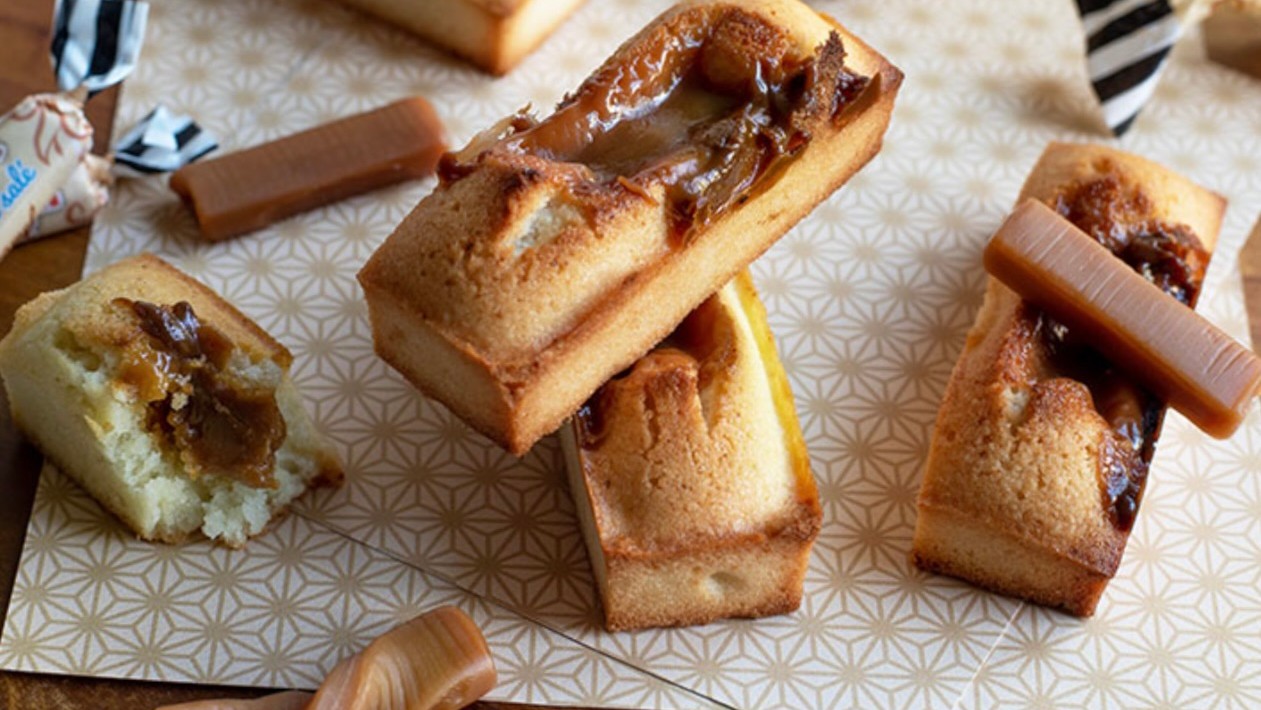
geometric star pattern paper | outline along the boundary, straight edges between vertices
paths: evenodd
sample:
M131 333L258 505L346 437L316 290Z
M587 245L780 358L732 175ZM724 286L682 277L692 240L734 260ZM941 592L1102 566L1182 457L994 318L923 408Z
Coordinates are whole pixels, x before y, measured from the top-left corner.
M1257 705L1261 698L1261 418L1254 412L1234 439L1214 442L1171 413L1126 558L1094 618L1083 622L917 571L907 561L921 471L938 404L984 292L980 248L1009 209L1029 169L1049 140L1101 141L1080 49L1079 22L1070 4L961 0L947 9L911 0L813 2L890 57L907 75L881 154L752 266L792 386L822 500L824 523L811 560L802 608L790 616L612 635L601 630L596 593L554 439L545 439L521 460L509 456L416 392L375 356L356 270L434 182L415 182L329 205L228 243L206 244L161 177L123 182L92 228L87 271L146 249L161 254L223 294L294 351L294 376L317 423L335 443L349 468L345 487L305 497L286 520L236 553L200 543L168 548L134 541L66 478L50 470L41 483L0 648L0 666L25 670L178 681L311 687L340 659L388 626L438 603L458 603L485 628L502 674L496 698L533 702L641 707L985 707L1009 703L1029 705ZM454 147L524 104L545 111L670 0L592 0L508 77L490 78L380 22L318 0L168 0L153 6L143 61L125 86L116 125L125 129L159 100L220 136L224 151L242 148L416 93L432 101ZM1175 52L1152 103L1118 145L1184 172L1232 201L1199 308L1232 335L1248 337L1236 256L1261 200L1261 84L1207 63L1186 43Z

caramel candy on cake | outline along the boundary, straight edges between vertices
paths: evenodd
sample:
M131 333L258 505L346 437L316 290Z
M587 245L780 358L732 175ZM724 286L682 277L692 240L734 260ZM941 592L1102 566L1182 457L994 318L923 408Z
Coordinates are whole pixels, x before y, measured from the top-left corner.
M790 388L750 276L746 270L689 315L674 333L624 373L604 385L561 432L569 478L609 630L700 624L727 617L756 617L790 612L798 607L810 550L821 525L821 510Z
M934 429L919 498L912 557L921 568L960 577L985 588L1080 615L1091 615L1119 564L1138 511L1166 407L1164 402L1099 353L1092 338L1062 323L994 278L989 278L986 295L949 382ZM1138 157L1105 147L1054 143L1048 147L1025 183L1019 200L1041 200L1171 297L1191 307L1196 301L1225 207L1224 199L1172 171Z
M1191 309L1161 291L1085 233L1040 202L1031 199L1022 204L997 231L984 252L985 267L992 275L1071 329L1090 339L1096 349L1206 432L1223 439L1236 431L1261 382L1261 359Z
M844 28L796 0L694 0L676 5L627 42L549 117L539 122L522 114L510 117L441 162L438 185L382 245L358 275L369 306L376 351L413 384L516 455L524 453L540 437L558 428L598 387L661 340L693 309L759 255L878 152L901 74Z
M430 105L423 98L413 97L219 158L193 163L173 173L170 187L191 206L203 235L214 242L253 231L295 214L385 186L430 175L445 148L442 127Z
M474 63L492 74L503 75L550 35L584 0L341 0L346 4L354 6L378 16Z

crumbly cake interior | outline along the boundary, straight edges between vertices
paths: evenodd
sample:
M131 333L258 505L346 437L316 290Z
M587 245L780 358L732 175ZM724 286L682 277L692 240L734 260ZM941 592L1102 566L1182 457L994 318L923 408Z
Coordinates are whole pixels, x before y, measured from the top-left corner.
M177 543L195 532L234 547L261 531L286 505L309 487L341 480L341 466L310 420L288 375L289 353L212 292L150 255L122 261L63 291L46 293L20 309L13 331L0 344L0 364L16 425L56 464L143 538Z

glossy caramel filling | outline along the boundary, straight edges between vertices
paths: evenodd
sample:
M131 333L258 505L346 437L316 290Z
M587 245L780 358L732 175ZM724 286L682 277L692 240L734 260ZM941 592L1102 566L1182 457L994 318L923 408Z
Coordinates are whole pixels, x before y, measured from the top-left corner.
M1113 430L1101 449L1098 468L1101 491L1110 516L1117 528L1128 531L1133 525L1166 407L1164 402L1134 381L1070 329L1038 311L1035 323L1045 350L1039 378L1068 377L1088 387L1096 410ZM1053 208L1152 283L1187 306L1194 308L1209 256L1196 236L1185 226L1148 219L1152 207L1141 192L1125 189L1116 178L1106 177L1072 186L1057 198Z
M276 488L274 475L275 453L286 437L286 426L273 389L252 384L227 369L234 344L216 328L200 321L190 304L183 302L168 306L121 298L112 302L135 317L145 337L130 342L125 349L120 372L120 381L134 388L141 400L147 404L147 428L176 450L189 476L212 475L227 476L253 487Z
M798 56L784 32L736 6L704 9L711 16L699 21L694 12L674 18L672 26L647 38L637 52L618 65L603 67L541 123L517 116L506 128L511 133L497 145L508 151L581 166L575 192L605 189L622 190L653 201L662 193L676 243L684 243L691 229L708 223L727 208L744 201L809 143L819 126L838 119L870 82L844 68L845 52L835 31L811 56ZM473 155L449 155L439 170L445 183L467 175Z

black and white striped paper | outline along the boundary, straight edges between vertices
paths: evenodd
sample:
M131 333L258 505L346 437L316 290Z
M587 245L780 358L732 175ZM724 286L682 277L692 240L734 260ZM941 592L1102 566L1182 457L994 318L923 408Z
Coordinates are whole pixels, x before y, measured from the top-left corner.
M1091 75L1091 83L1103 108L1103 119L1116 137L1125 134L1153 94L1170 51L1182 33L1182 24L1168 0L1077 0L1077 9L1082 13L1082 25L1086 32L1086 65Z
M119 139L114 151L115 173L124 176L138 176L173 171L205 155L218 147L215 138L199 126L188 116L174 115L165 107L159 104L134 127Z
M58 0L55 10L51 54L59 88L66 93L83 87L90 93L95 93L121 81L132 71L139 57L148 15L148 3L130 0Z
M1182 23L1168 0L1076 0L1086 34L1087 65L1094 91L1100 100L1107 125L1118 138L1129 129L1143 107L1153 94L1169 54L1182 32Z

